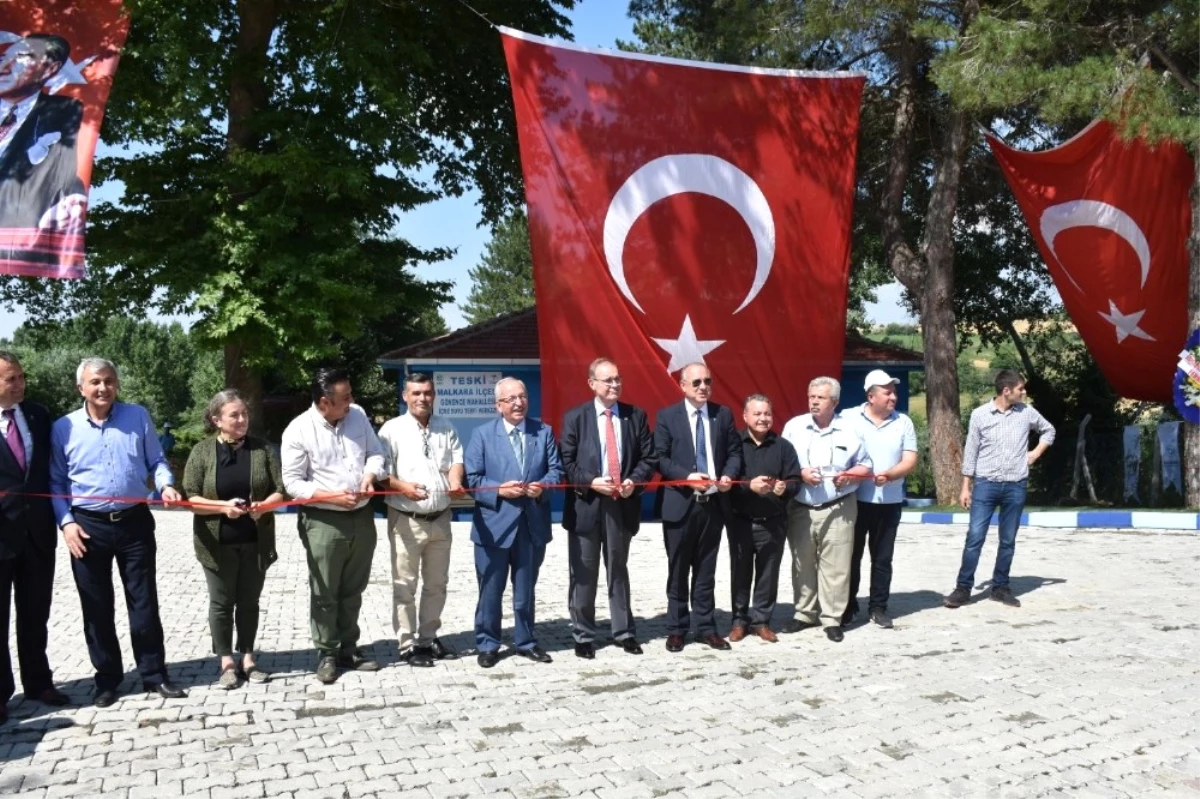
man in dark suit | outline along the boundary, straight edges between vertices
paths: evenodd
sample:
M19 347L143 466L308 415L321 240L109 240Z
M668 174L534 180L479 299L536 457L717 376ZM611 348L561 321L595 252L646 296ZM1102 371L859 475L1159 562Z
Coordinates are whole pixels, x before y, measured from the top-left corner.
M495 398L500 418L475 430L464 457L466 477L476 499L470 536L475 545L475 562L480 594L476 609L475 626L479 666L491 669L499 660L503 593L510 574L513 586L514 642L517 654L536 662L551 663L551 657L539 646L534 633L535 586L546 547L552 537L549 502L542 486L560 483L562 476L561 461L551 428L536 419L527 418L528 396L523 381L506 377L495 385Z
M60 37L47 34L31 34L11 44L0 61L0 228L29 228L74 233L81 233L86 203L86 188L78 175L76 146L83 115L82 103L72 98L42 93L43 86L62 69L70 53L69 43Z
M730 650L728 642L717 634L714 617L715 572L722 531L728 511L726 495L742 472L742 449L729 408L708 402L712 385L711 373L703 363L691 363L682 370L680 382L685 401L660 410L656 418L654 439L659 471L667 481L687 480L691 485L662 488L662 519L668 559L668 636L665 647L672 652L681 651L690 625L695 627L698 640L717 650ZM691 605L695 616L694 626L689 613L689 584Z
M48 495L51 421L46 407L25 400L25 376L19 360L11 353L0 351L0 435L6 440L0 444L0 500L0 686L0 724L8 718L5 704L15 690L8 644L11 597L15 595L17 652L25 697L58 707L68 704L68 698L54 687L47 657L47 625L51 604L55 565L56 528L49 498L21 495L25 493Z
M577 487L565 500L563 525L568 532L570 573L569 604L577 657L594 659L595 604L601 555L605 561L612 635L627 653L642 654L630 605L630 590L627 562L630 543L640 526L642 486L655 472L657 463L646 415L641 409L618 401L623 386L617 365L607 358L597 358L589 367L588 381L595 397L565 414L560 445L567 481Z

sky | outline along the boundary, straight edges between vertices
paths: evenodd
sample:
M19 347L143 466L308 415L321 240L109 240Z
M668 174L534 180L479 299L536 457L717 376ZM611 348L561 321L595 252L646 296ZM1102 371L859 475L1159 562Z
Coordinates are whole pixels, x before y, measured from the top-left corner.
M422 279L453 281L454 304L441 307L442 314L451 330L466 325L460 306L465 301L470 290L469 269L477 264L490 237L490 230L480 226L479 194L473 191L456 198L448 198L422 206L402 215L396 230L398 235L423 248L444 247L456 248L453 258L438 264L417 267L416 274ZM633 40L633 22L626 14L626 0L582 0L569 14L576 44L614 48L616 40ZM879 288L876 302L867 307L868 317L877 323L907 322L912 320L900 305L901 288L897 283ZM0 337L8 338L27 316L20 308L10 311L0 308ZM163 317L151 313L151 318L160 320L177 319L186 325L189 319L181 317Z

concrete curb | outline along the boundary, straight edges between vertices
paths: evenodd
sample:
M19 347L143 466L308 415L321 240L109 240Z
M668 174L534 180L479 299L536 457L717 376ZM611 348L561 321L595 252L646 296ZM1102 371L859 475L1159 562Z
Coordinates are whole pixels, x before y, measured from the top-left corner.
M1097 510L1093 511L1039 511L1023 513L1020 522L1021 526L1056 528L1099 528L1200 531L1200 514L1182 512ZM928 524L950 524L967 525L969 521L969 512L957 513L906 511L901 514L901 523ZM998 523L998 517L993 514L992 523Z

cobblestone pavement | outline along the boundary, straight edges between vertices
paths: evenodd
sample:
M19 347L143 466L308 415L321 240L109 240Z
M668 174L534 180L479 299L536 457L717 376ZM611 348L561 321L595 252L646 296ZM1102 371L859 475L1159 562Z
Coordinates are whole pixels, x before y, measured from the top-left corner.
M510 657L486 672L470 657L423 670L395 664L386 537L381 536L362 616L363 639L387 665L380 673L349 673L329 687L315 682L307 619L307 571L291 514L280 518L280 560L267 575L259 663L276 674L270 683L227 692L215 688L216 662L208 653L205 586L192 552L189 516L159 512L159 581L172 677L190 689L189 699L170 702L142 693L130 672L117 705L101 710L90 706L92 688L79 607L64 549L60 546L50 654L58 680L77 706L60 711L14 697L0 735L0 792L30 796L384 797L789 797L1025 796L1154 797L1200 795L1200 539L1194 534L1022 529L1012 581L1025 606L1014 610L982 598L954 612L940 607L941 594L952 587L964 531L958 526L902 525L893 590L894 631L857 625L836 645L814 630L783 636L777 645L750 638L721 653L690 643L680 655L664 651L665 556L658 527L645 527L632 546L634 605L647 654L638 658L606 645L591 663L574 658L567 620L566 535L551 544L538 588L538 636L556 660L548 666ZM456 523L452 581L443 639L463 651L471 649L475 584L467 526ZM728 562L723 544L717 606L728 608ZM995 544L989 540L980 574L989 575ZM780 602L777 627L792 608ZM780 597L791 597L786 575Z

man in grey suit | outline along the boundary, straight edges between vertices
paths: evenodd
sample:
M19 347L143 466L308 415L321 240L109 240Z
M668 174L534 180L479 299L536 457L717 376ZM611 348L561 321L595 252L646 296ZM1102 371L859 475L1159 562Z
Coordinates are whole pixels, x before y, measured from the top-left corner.
M619 400L623 386L617 365L608 358L597 358L589 367L588 381L595 397L565 414L560 444L563 464L568 482L577 487L565 500L563 524L568 533L570 572L569 604L577 657L593 660L595 653L595 605L601 556L605 562L612 636L629 654L641 654L630 604L630 590L627 563L630 544L640 525L642 486L653 475L658 464L645 412Z

